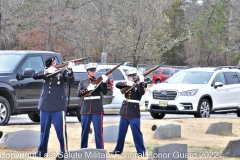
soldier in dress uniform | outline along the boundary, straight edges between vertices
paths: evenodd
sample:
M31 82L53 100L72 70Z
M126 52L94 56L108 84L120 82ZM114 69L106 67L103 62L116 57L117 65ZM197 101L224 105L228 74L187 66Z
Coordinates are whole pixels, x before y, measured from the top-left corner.
M97 63L90 63L85 65L86 72L88 76L88 78L84 79L79 82L78 90L77 95L78 93L78 97L82 97L84 98L83 101L81 108L81 121L82 125L81 144L81 148L87 148L88 146L88 135L90 130L90 126L91 120L93 123L94 130L95 136L96 148L99 149L104 149L103 132L103 112L104 114L103 106L101 98L101 92L103 95L107 94L107 82L108 78L106 75L102 75L102 83L98 86L92 84L96 79L95 77L96 73L96 69L98 65ZM91 92L92 92L89 96L83 97L86 93L90 91Z
M66 84L70 84L74 82L74 75L72 69L73 66L75 65L74 62L69 62L67 69L59 70L53 67L56 65L55 57L50 57L45 60L45 69L41 71L36 71L33 75L33 79L43 79L43 84L42 91L39 102L38 107L40 111L40 123L41 127L40 142L38 150L35 154L31 154L30 156L42 157L46 156L48 143L51 124L53 123L60 145L60 149L61 151L57 158L62 159L64 158L64 154L68 152L67 133L65 120L66 120L67 103L66 88ZM46 76L47 74L51 74L50 76Z
M141 99L142 95L144 95L145 92L144 77L143 75L140 75L138 84L135 86L129 91L125 93L125 99L122 103L122 105L120 111L120 115L119 130L118 135L117 144L113 152L109 152L112 154L120 154L123 152L124 144L125 139L128 128L129 124L130 125L132 132L134 143L136 147L137 153L140 155L145 155L146 150L144 146L143 137L143 136L140 129L140 108L139 103ZM137 78L137 71L134 67L134 69L129 69L125 74L128 78L129 79L125 82L118 82L116 85L117 88L121 89L128 86L134 86L134 81L133 83L134 78Z

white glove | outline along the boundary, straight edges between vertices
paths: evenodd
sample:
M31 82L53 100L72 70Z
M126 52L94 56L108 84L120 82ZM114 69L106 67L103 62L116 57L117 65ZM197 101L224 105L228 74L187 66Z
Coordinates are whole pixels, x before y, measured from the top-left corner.
M129 81L129 79L126 84L128 86L133 86L134 82L133 81Z
M73 69L71 68L76 65L75 64L74 62L69 62L68 65L67 69L68 68L69 69Z
M102 77L102 82L105 83L107 82L108 78L107 76L103 74Z
M57 69L53 67L49 67L47 70L46 68L47 72L47 73L51 74L56 72L57 70Z
M87 88L88 91L94 90L93 89L97 86L90 83L88 87Z
M139 76L139 80L140 84L142 82L144 82L144 76L142 75Z

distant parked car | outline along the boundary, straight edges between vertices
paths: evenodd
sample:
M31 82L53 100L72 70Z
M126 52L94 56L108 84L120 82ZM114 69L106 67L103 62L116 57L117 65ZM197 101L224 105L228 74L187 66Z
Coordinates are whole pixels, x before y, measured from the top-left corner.
M152 83L156 83L156 84L160 83L164 81L174 74L175 73L181 70L182 69L173 68L169 68L161 67L157 69L153 74Z

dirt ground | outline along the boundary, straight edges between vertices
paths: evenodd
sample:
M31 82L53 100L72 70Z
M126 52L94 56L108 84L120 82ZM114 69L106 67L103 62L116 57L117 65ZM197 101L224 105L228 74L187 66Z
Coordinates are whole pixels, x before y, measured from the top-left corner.
M198 153L193 156L189 156L189 160L207 159L228 160L240 160L240 157L231 158L227 157L222 157L221 154L224 149L227 145L230 140L236 140L240 138L240 121L238 117L234 118L218 118L198 119L194 118L176 119L148 120L141 121L141 127L144 138L144 141L147 152L145 157L141 157L135 156L136 150L133 141L130 126L125 141L125 145L124 150L122 155L108 155L107 159L121 160L123 159L127 160L134 159L148 159L148 156L151 155L152 151L154 147L170 143L179 143L188 145L188 153ZM153 139L153 133L155 133L151 130L151 126L155 124L155 125L159 126L165 124L181 124L181 138L163 140ZM36 158L28 157L28 153L33 153L37 151L37 148L15 149L8 149L2 145L0 148L0 159L12 159L8 157L11 155L16 157L14 159L15 160L31 159L36 160L43 158ZM70 151L79 149L80 143L80 139L81 127L79 123L67 123L68 141L68 147ZM205 134L206 131L210 124L215 122L227 122L232 123L232 130L233 134L229 135L215 135ZM49 158L44 158L51 160L59 153L59 145L54 128L55 127L51 127L51 130L48 148L49 155L53 157ZM4 132L24 129L39 130L41 126L37 125L10 125L6 126L1 126L0 130ZM105 148L108 153L112 151L115 147L116 143L105 142ZM92 139L93 134L89 134L89 148L95 148L95 143ZM112 124L119 124L117 123L104 123L104 126ZM16 158L17 155L21 158Z

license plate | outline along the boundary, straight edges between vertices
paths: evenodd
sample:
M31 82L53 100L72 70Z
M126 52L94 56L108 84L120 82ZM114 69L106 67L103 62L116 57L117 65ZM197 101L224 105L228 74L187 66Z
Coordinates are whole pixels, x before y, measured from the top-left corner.
M167 107L168 102L166 101L159 101L159 106L166 107Z

